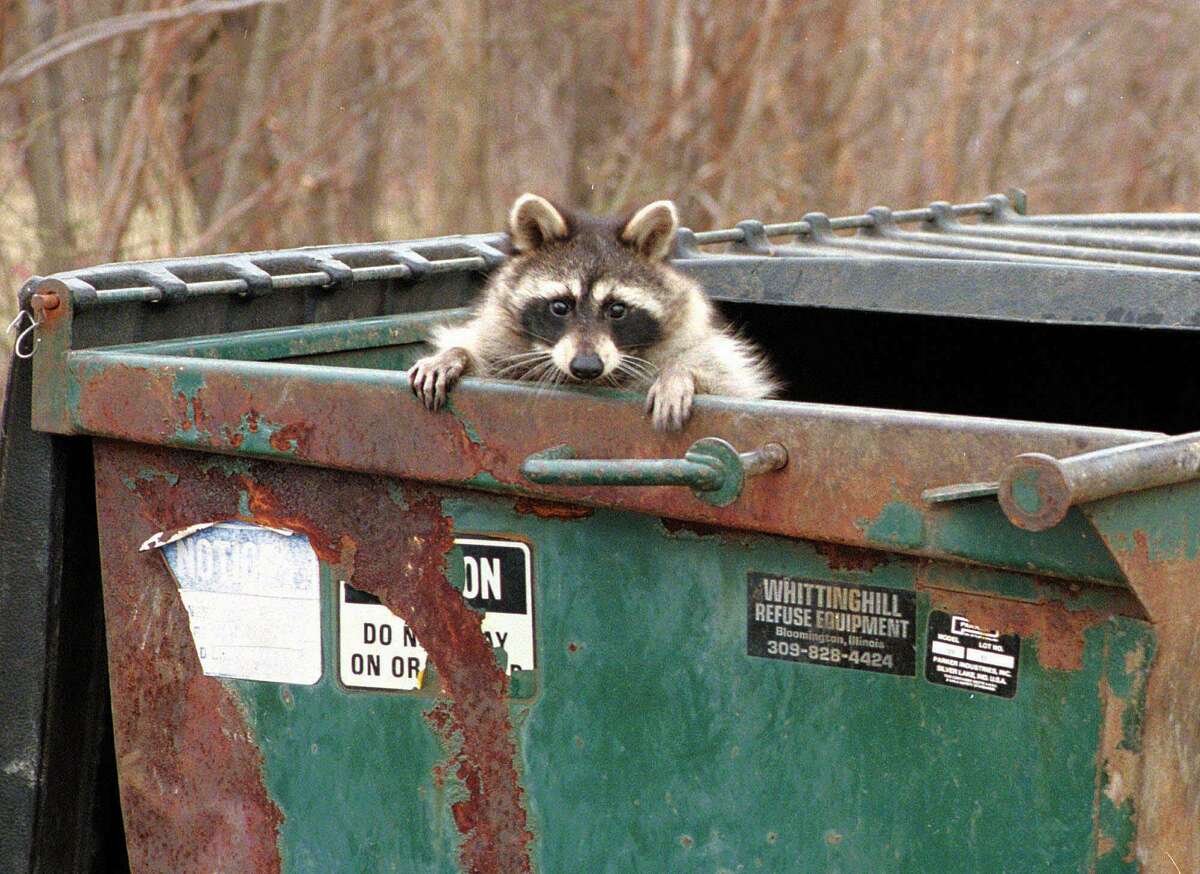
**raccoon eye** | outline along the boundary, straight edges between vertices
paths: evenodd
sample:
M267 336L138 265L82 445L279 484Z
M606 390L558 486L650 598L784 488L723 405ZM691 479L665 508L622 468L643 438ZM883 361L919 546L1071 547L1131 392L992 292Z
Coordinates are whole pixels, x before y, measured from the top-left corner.
M570 313L572 306L572 302L563 299L559 299L551 302L549 306L550 311L553 315L562 317Z
M607 314L610 319L621 319L627 313L627 308L625 304L617 302L613 302L607 309Z

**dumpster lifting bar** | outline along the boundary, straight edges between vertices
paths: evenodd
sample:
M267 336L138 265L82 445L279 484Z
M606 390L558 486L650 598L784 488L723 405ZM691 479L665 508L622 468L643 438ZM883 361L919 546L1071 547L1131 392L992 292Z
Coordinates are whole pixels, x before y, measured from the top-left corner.
M1200 432L1114 447L1061 459L1038 453L1028 453L1018 456L1001 475L998 492L999 501L1007 516L1016 526L1033 531L1047 530L1062 521L1071 506L1134 491L1184 482L1200 476Z
M1040 453L1027 453L1017 456L1004 471L999 482L969 482L927 489L921 495L926 504L935 505L996 495L1006 515L1013 524L1026 530L1043 531L1053 527L1063 520L1072 506L1126 493L1186 482L1200 477L1200 431L1127 444L1060 459Z

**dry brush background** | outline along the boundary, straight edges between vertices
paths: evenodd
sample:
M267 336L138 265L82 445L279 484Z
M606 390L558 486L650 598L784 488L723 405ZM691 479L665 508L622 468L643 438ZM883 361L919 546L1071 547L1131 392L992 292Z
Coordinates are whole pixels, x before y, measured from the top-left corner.
M509 199L528 188L602 212L665 196L677 199L686 224L697 229L729 225L743 217L783 220L817 208L837 215L881 203L903 208L936 199L970 199L1014 184L1027 189L1034 210L1192 210L1200 198L1200 4L1197 0L754 0L539 0L0 0L0 312L5 324L15 311L15 291L28 275L110 260L497 229Z

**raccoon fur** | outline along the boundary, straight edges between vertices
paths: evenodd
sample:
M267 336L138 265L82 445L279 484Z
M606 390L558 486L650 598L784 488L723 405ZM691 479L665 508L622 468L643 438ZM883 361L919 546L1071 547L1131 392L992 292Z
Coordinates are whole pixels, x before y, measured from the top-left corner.
M780 388L760 352L721 324L710 301L697 283L674 270L667 261L678 227L677 211L671 201L658 201L641 208L626 220L603 219L561 209L539 196L526 193L517 199L509 214L509 228L514 255L489 280L471 316L465 323L437 328L430 339L437 352L417 362L409 372L411 388L431 411L441 407L451 386L464 374L556 384L590 384L647 391L645 409L658 430L679 430L689 418L695 393L750 398L768 398Z

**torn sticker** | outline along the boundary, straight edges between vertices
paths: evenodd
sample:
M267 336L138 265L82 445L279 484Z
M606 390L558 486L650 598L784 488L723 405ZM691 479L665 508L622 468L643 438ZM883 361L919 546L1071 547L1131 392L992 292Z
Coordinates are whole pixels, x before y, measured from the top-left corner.
M146 551L163 547L182 539L196 532L221 524L230 525L236 523L204 522L156 533L141 544L138 551ZM251 526L289 536L293 534L292 530L263 526Z
M322 675L319 562L306 536L285 530L237 522L207 522L151 536L140 549L159 548L175 580L188 615L193 640L204 675L302 685L314 685Z
M418 642L414 633L405 621L392 613L376 596L355 588L345 581L339 581L339 672L342 683L347 687L401 691L422 689L428 653Z

